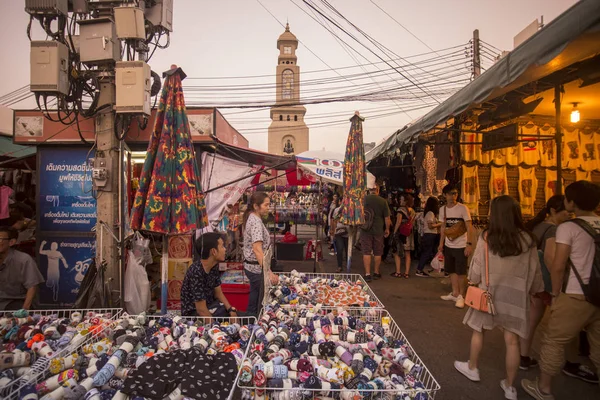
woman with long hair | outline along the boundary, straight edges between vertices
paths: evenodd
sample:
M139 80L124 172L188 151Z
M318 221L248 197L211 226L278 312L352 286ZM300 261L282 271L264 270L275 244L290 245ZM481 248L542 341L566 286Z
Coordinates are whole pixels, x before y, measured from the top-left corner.
M438 220L439 212L439 200L435 197L432 196L427 199L423 214L424 223L423 230L423 234L421 242L421 253L416 273L416 276L421 277L427 277L429 276L424 270L425 265L431 262L435 256L439 245L440 235L439 230L442 224L442 222Z
M507 399L517 399L517 392L513 385L520 364L519 338L527 338L529 333L530 295L543 291L543 283L536 246L536 239L524 226L519 204L512 197L504 195L493 199L491 203L489 227L482 233L472 259L468 277L471 282L486 291L486 258L489 272L489 290L496 313L494 315L471 308L466 313L463 322L473 329L470 348L470 356L467 362L454 361L454 367L471 381L480 381L480 376L478 366L480 353L483 347L484 331L493 329L497 327L503 329L506 348L506 378L499 383Z
M248 306L246 311L247 315L258 316L264 294L264 254L271 245L271 241L269 233L262 221L267 216L269 211L270 199L266 193L260 192L255 192L251 197L249 205L243 216L243 239L244 271L250 282L250 290ZM278 277L270 271L268 271L270 281L274 284L278 282Z
M414 235L412 231L412 226L414 222L416 214L413 208L414 202L414 197L410 194L404 194L401 198L397 214L393 237L396 242L392 245L392 249L394 255L396 270L392 275L394 277L408 279L411 261L411 253L414 249ZM401 256L403 252L405 259L405 273L401 274ZM410 233L404 235L400 227L405 224L410 227Z

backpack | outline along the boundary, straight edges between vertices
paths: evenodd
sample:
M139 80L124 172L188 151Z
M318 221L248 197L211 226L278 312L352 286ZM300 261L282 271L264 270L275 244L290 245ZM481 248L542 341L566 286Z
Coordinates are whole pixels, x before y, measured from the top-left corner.
M414 219L409 217L404 211L399 211L402 215L402 221L403 221L399 227L398 232L401 235L407 237L412 233Z
M579 273L570 260L569 261L572 267L572 270L580 284L583 292L587 301L595 306L600 307L600 234L588 223L584 219L576 218L570 221L571 222L575 223L579 226L594 239L595 245L595 254L589 279L589 283L585 285Z
M373 208L369 206L365 206L364 209L364 223L360 226L362 230L367 231L368 231L372 228L375 215Z

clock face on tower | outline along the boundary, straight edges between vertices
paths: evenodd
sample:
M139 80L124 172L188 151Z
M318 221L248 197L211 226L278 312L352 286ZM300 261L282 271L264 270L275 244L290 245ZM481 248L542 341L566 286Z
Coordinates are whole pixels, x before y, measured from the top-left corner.
M284 49L284 54L291 54L291 47L287 46L285 46Z

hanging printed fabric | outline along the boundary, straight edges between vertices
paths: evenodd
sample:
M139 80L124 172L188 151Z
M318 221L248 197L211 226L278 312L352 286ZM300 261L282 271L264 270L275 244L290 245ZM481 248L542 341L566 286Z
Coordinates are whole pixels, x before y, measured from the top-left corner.
M581 159L579 137L579 131L576 129L569 130L568 128L564 128L563 149L563 168L568 169L575 169L579 167L581 163Z
M535 173L535 168L525 168L519 167L519 197L522 214L524 216L531 216L535 215L534 206L538 186L538 182Z
M489 186L490 184L490 199L493 199L502 195L508 195L508 185L506 167L497 167L491 166L491 172Z
M462 167L461 194L463 203L468 209L471 215L478 215L478 206L480 197L480 193L478 175L478 166L476 165L471 167L464 165Z
M577 169L576 172L576 181L580 181L582 180L592 182L592 175L590 171L583 171L579 169Z
M599 133L598 131L594 133L594 142L596 150L596 167L594 168L596 171L600 171L600 131Z
M519 165L519 147L517 146L513 146L515 147L511 147L503 149L506 162L506 165L515 166Z
M498 149L492 150L489 152L490 156L490 162L497 166L502 166L506 165L507 161L507 152L511 151L511 149L509 148L501 148L503 149Z
M591 171L596 169L597 165L597 155L595 150L594 137L595 135L593 131L587 128L580 130L579 135L581 151L581 169L585 171Z
M525 125L520 127L521 140L525 140L517 146L519 150L518 155L518 160L519 164L523 164L531 166L537 165L540 159L539 150L538 151L539 128L531 121Z
M545 138L539 143L540 151L540 165L543 167L555 167L557 159L556 158L556 140L548 140ZM551 135L555 135L555 128L549 125L550 124L546 124L540 128L540 135L545 136Z
M548 202L549 198L557 194L557 171L546 169L545 178L545 201Z
M461 132L461 147L462 159L467 162L476 161L481 162L481 145L473 143L477 143L481 142L480 134L475 133L465 132ZM463 125L463 129L473 129L474 127L472 124L468 125Z

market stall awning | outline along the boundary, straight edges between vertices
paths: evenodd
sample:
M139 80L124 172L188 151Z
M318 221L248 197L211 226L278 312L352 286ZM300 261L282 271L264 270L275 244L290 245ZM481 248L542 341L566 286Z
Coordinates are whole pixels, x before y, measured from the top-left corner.
M566 11L500 60L484 73L413 124L398 131L367 155L367 162L372 160L455 116L467 110L472 106L500 96L529 83L539 80L576 63L600 54L600 0L582 0Z
M11 159L27 157L31 155L36 153L37 150L35 146L24 146L13 143L12 137L0 136L0 161L10 160Z
M296 166L296 162L294 156L280 156L246 148L242 148L228 144L220 140L216 137L213 137L214 143L201 144L201 148L206 151L215 152L218 154L231 159L248 163L257 166L262 166L267 169L287 170Z

